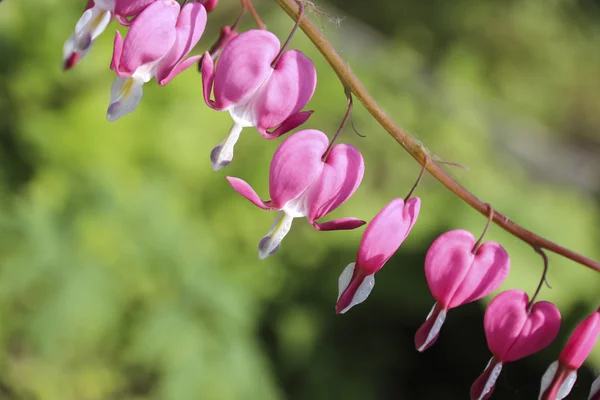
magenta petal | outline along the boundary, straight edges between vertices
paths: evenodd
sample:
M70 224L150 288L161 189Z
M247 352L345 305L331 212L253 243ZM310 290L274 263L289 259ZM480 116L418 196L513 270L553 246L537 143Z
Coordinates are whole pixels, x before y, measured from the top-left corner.
M320 231L343 230L352 230L364 225L366 222L362 220L354 218L348 217L322 223L313 222L312 224L314 228Z
M119 68L121 72L132 75L140 66L158 61L167 54L174 44L176 37L175 26L179 12L179 4L172 0L157 0L142 11L134 20L127 34L123 44L123 49Z
M484 327L489 348L494 355L504 362L514 361L525 357L541 350L548 346L556 337L560 328L561 318L559 310L552 303L543 301L534 304L531 313L527 314L528 297L525 292L518 290L510 290L501 293L491 301L485 313L484 320Z
M508 275L510 267L509 255L500 244L493 242L487 242L480 246L475 256L472 251L476 241L470 232L463 230L453 230L443 234L436 239L427 252L425 263L425 270L427 281L434 298L448 309L483 298L499 288Z
M185 70L198 62L202 58L201 54L197 56L193 56L186 59L177 65L174 69L170 71L169 75L163 79L159 81L159 85L163 86L169 83L172 79Z
M203 5L199 3L188 3L181 11L178 18L176 26L176 39L175 43L167 55L161 60L157 66L157 80L161 86L165 84L177 74L172 74L189 53L196 45L204 32L207 20L207 16L206 11ZM193 62L187 65L192 66ZM180 72L184 69L177 69Z
M116 0L114 12L118 15L124 17L128 17L133 16L141 12L142 10L155 1L156 0Z
M207 50L202 58L201 71L202 78L203 96L206 104L210 107L214 109L218 109L215 103L210 97L213 88L214 78L214 62Z
M314 111L306 111L297 113L291 116L287 119L278 127L274 131L270 132L263 128L258 127L257 129L261 135L267 139L274 139L298 127L308 120Z
M364 163L362 155L357 149L350 145L344 144L340 144L333 147L323 167L323 171L319 177L310 188L307 199L308 209L308 218L311 223L316 220L324 216L338 207L342 204L356 191L362 180L364 172Z
M420 206L420 198L410 198L405 208L404 199L399 198L393 200L380 211L368 225L362 237L357 257L357 263L370 274L377 272L389 259L398 249L407 236L410 230L418 217Z
M295 133L284 140L274 154L270 167L270 175L269 182L271 198L274 206L280 209L284 207L287 202L296 199L306 191L321 174L324 163L320 160L328 145L328 138L324 133L316 130L304 130Z
M577 369L581 367L593 349L600 335L600 311L596 311L579 324L569 339L559 357L560 361L572 369Z
M263 30L251 30L241 34L230 41L224 49L219 59L215 74L214 91L216 106L221 109L234 105L242 104L248 101L270 76L273 71L270 64L280 50L280 42L274 34Z
M257 193L253 190L249 184L242 180L238 178L228 176L226 178L234 190L254 204L260 208L267 210L275 210L276 208L272 207L270 201L266 201L261 200Z
M260 93L255 101L254 108L257 120L256 126L261 131L277 127L292 115L304 108L311 98L315 90L317 79L316 70L311 60L299 51L295 50L289 50L284 53L266 84L261 88Z
M123 75L120 73L119 66L123 48L123 40L121 35L119 31L116 31L114 40L113 49L113 54L110 66L111 69L116 72L118 76L123 77L129 76L127 74Z

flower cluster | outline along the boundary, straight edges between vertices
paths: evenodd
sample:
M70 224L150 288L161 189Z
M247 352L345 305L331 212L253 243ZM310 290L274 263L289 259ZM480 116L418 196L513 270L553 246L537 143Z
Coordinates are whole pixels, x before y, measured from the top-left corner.
M141 100L143 85L154 77L159 85L164 85L193 64L198 64L201 72L204 102L213 110L229 112L234 123L226 138L211 151L210 160L214 170L222 169L232 162L234 147L243 129L253 127L266 139L276 139L307 122L313 111L302 111L313 97L317 83L317 73L311 60L298 50L288 50L272 32L260 29L237 33L236 25L223 27L217 44L202 55L187 57L199 41L207 24L207 14L217 6L217 0L184 2L183 8L176 0L89 0L84 12L64 47L64 67L69 70L79 62L112 19L130 28L124 38L116 31L110 68L118 75L111 88L107 119L113 121L135 110ZM317 231L349 230L361 227L366 221L350 217L324 222L320 220L351 198L362 182L365 166L361 152L352 145L335 143L351 111L352 98L348 91L349 107L340 128L331 141L323 131L304 128L283 140L273 155L269 172L269 200L263 200L244 179L225 177L233 189L262 210L278 211L274 224L258 245L258 258L263 259L278 252L295 218L305 217ZM427 252L424 268L425 276L435 302L431 311L415 335L415 349L421 353L436 343L449 310L486 297L499 289L509 274L510 258L503 246L495 242L482 242L495 213L490 206L490 217L483 233L478 240L468 231L458 229L444 233L435 240ZM531 300L525 292L515 289L503 291L490 302L484 316L483 326L492 357L484 371L471 387L471 399L483 400L491 396L503 366L544 349L557 337L561 323L561 314L553 303L535 300L545 278L547 260L541 249L535 249L544 256L545 270L540 285ZM339 277L336 313L343 314L367 299L374 287L374 276L398 250L416 224L421 207L421 198L411 196L431 159L426 158L419 180L406 197L393 199L367 225L359 245L355 261L346 266ZM552 363L542 378L540 400L562 399L568 394L576 379L576 372L591 351L600 334L600 309L593 313L578 326L556 362ZM598 379L592 386L590 399L600 398L600 383Z

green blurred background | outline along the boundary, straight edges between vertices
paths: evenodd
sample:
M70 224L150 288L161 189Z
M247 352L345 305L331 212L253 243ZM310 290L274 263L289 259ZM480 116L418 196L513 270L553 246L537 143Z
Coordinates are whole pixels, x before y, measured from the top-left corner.
M414 351L413 335L433 305L423 274L423 258L430 243L445 230L464 227L478 236L486 221L427 175L417 192L423 202L420 218L406 243L377 276L377 284L369 300L342 316L334 315L338 274L354 258L362 231L319 233L299 219L277 255L258 261L257 242L269 229L275 213L263 212L233 192L223 177L228 174L246 179L266 198L269 161L279 141L265 141L252 129L244 130L233 163L223 171L210 170L209 152L225 135L231 122L230 115L209 110L201 99L201 76L192 68L165 87L147 83L143 101L137 111L111 124L104 119L114 73L108 69L115 23L101 36L86 59L72 72L61 71L62 46L81 14L84 1L4 0L0 5L0 394L1 400L190 399L463 399L490 357L481 323L486 300L451 310L438 342L423 355ZM390 116L439 158L467 165L470 170L448 167L450 174L511 219L540 234L599 261L600 255L600 4L597 0L447 1L334 0L315 3L341 24L316 13L309 13ZM560 336L549 349L505 367L493 399L537 399L540 376L561 349L575 325L600 304L600 274L551 254L550 289L544 288L540 298L556 302L565 318ZM369 220L392 198L406 195L420 168L357 104L353 115L362 139L347 129L342 138L363 150L367 174L355 197L329 217L354 216ZM333 134L344 112L345 96L332 71L301 33L292 42L316 62L320 82L309 108L317 111L305 126ZM535 290L542 267L541 259L526 245L493 226L486 239L503 242L512 257L512 273L501 289ZM238 1L221 1L196 52L206 50L222 25L232 23L239 9ZM283 39L293 23L271 0L256 2L267 26ZM600 366L600 344L581 373L571 398L584 399ZM242 27L253 27L248 17Z

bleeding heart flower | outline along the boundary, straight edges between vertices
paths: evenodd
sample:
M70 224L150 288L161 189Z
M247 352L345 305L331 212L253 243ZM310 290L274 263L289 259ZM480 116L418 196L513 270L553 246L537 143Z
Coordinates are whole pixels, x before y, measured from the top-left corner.
M435 343L445 320L448 310L480 299L492 293L500 287L508 275L510 268L510 259L508 253L498 242L485 242L473 253L476 240L470 232L463 230L454 230L445 233L436 239L427 252L425 263L425 274L430 289L436 301L424 324L420 327L415 336L415 345L418 351L422 352Z
M135 110L142 98L142 86L154 77L160 85L165 85L178 74L199 60L200 56L185 58L201 38L206 24L206 11L200 3L188 3L181 11L178 3L173 0L157 0L138 15L133 22L124 41L119 32L116 33L111 68L118 76L112 86L110 103L107 113L107 119L111 122Z
M399 198L393 200L377 214L367 227L362 237L357 256L356 261L348 265L339 277L338 286L338 298L336 306L336 313L344 313L354 306L366 300L374 286L374 276L397 250L410 232L418 217L420 208L420 198L411 198L405 203L403 199Z
M310 59L297 50L285 51L275 67L270 66L280 51L280 42L274 34L263 30L252 30L243 33L233 39L227 44L219 58L216 68L209 53L205 54L202 61L202 74L204 98L207 105L218 111L229 111L234 123L227 137L211 153L211 162L214 170L221 169L230 163L233 157L233 150L241 132L244 127L255 127L266 139L273 139L303 124L310 116L312 112L301 112L313 95L317 81L315 67ZM213 91L215 100L211 100L210 96Z
M549 367L543 376L541 386L539 400L561 400L567 396L570 392L577 379L577 370L581 367L592 350L597 341L600 334L600 309L599 309L586 318L575 330L560 355L558 361L553 362Z
M504 363L515 361L528 356L545 348L555 339L560 329L561 317L560 313L556 306L549 302L541 301L530 306L527 294L519 290L508 290L495 297L490 303L485 313L484 320L484 327L488 346L493 356L483 373L474 383L471 388L471 400L487 400L492 394L498 377Z
M155 0L89 0L85 10L76 25L74 33L70 37L64 44L63 53L63 65L64 69L69 69L73 67L86 55L94 41L105 29L113 17L123 20L128 17L136 15Z
M600 400L600 376L596 378L592 384L590 394L588 398L588 400Z
M270 231L259 243L259 257L263 259L277 251L283 239L290 229L294 218L306 217L316 230L341 230L354 229L365 224L364 221L353 218L344 218L323 223L315 222L342 204L356 191L361 182L364 172L364 164L362 156L358 150L351 145L341 144L333 146L326 161L321 161L329 145L328 137L322 132L315 130L302 130L283 141L274 154L270 167L269 188L271 200L263 201L245 181L237 178L226 177L234 190L262 209L280 211Z

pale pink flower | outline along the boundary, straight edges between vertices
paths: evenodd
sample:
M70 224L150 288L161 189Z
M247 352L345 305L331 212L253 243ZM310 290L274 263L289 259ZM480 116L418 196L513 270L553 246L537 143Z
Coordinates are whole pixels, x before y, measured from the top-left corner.
M405 203L403 199L399 198L393 200L380 211L368 225L362 237L357 256L356 261L347 266L339 277L338 286L338 298L336 306L336 313L344 313L354 306L366 300L374 286L374 276L397 250L408 235L417 220L420 208L420 198L411 198Z
M356 190L361 183L364 172L364 164L362 156L358 150L351 145L339 144L333 146L325 162L321 161L328 147L329 141L325 133L315 130L302 130L285 139L275 152L270 166L269 187L271 200L263 201L247 182L237 178L226 177L230 184L237 192L262 209L280 211L270 231L259 243L259 257L263 259L277 251L291 227L294 218L306 217L316 230L341 230L354 229L363 225L364 221L354 218L345 218L322 223L316 221L343 204Z
M542 377L541 387L539 400L561 400L567 396L570 392L577 379L577 370L581 367L592 350L597 341L600 334L600 310L597 310L578 325L560 355L558 361L553 362Z
M515 361L528 356L545 348L555 339L560 329L561 319L560 312L554 304L544 301L537 302L530 306L527 294L519 290L509 290L499 294L489 304L484 317L484 327L488 346L493 355L485 370L474 383L471 388L471 400L487 400L492 394L504 363Z
M447 314L450 309L478 300L490 294L499 288L508 275L510 267L510 259L508 253L498 242L485 242L472 253L477 241L470 232L463 230L453 230L443 234L436 239L428 250L425 261L425 274L430 289L436 301L424 324L420 327L415 336L415 345L418 351L423 351L432 345L436 341Z
M221 169L231 162L235 145L244 127L255 127L266 139L273 139L299 126L309 118L312 112L301 112L313 95L317 81L315 67L310 59L297 50L285 51L274 68L271 65L280 50L280 42L274 34L263 30L249 30L232 39L226 46L219 57L216 69L210 54L206 53L202 61L203 94L207 105L218 111L229 111L234 123L226 138L211 152L211 162L214 170ZM214 101L209 97L214 93Z
M112 19L116 18L124 22L127 17L135 16L155 0L89 0L85 10L76 25L74 33L70 37L65 43L63 49L63 65L64 69L69 69L73 67L86 55L94 41L105 29Z
M124 41L118 31L115 36L111 68L118 76L111 88L110 104L107 113L107 119L112 122L135 109L141 100L143 92L142 87L154 77L160 85L165 85L178 74L199 60L200 56L185 58L201 38L206 24L206 11L200 3L188 3L181 11L178 3L173 0L158 0L149 6L135 18Z

